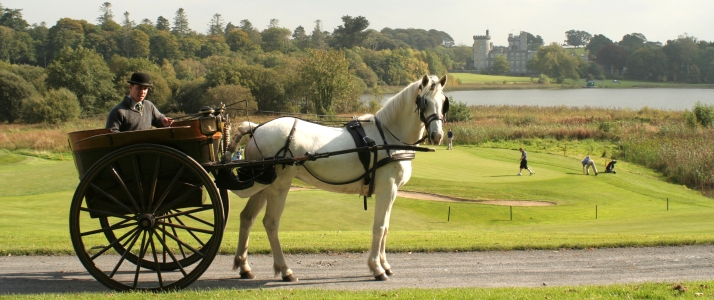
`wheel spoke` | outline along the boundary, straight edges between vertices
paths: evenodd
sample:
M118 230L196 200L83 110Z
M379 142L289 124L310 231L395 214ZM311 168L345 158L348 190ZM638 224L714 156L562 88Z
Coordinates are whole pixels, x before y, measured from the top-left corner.
M197 228L186 226L182 223L180 221L178 222L182 225L179 225L171 223L165 223L167 226L180 229L183 229L189 232L194 232L194 231L208 234L212 234L215 232L211 230Z
M109 249L113 247L117 244L119 243L127 237L138 229L139 228L134 228L125 234L108 245L104 247L97 253L90 258L92 260L96 259L98 257Z
M163 247L171 258L178 266L183 275L186 276L187 274L180 262L181 261L178 261L165 242L165 240L161 239L159 239L159 241L162 245ZM166 232L163 230L161 230L165 236Z
M137 223L133 223L127 224L125 224L133 219L126 219L122 221L109 227L104 228L86 232L80 233L80 236L86 236L95 234L100 233L104 233L108 231L112 231L137 225Z
M160 220L162 219L175 217L183 215L191 214L204 211L213 209L213 205L205 205L200 208L190 210L186 211L182 211L175 209L173 209L179 213L167 214L163 215L156 218L156 220ZM211 225L209 224L209 226L213 226Z
M182 165L180 169L179 169L169 185L166 189L162 196L159 199L153 210L155 215L161 215L155 213L158 208L159 207L160 207L164 200L168 195L168 194L173 188L173 187L183 172L185 168L185 165Z
M127 220L135 220L135 218L116 213L93 209L82 207L81 206L80 211L85 211L91 213L98 214L104 216L110 216Z
M199 218L190 214L183 213L182 214L180 210L175 210L179 212L179 214L175 214L175 216L174 218L178 220L177 216L184 215L189 218L204 224L211 227L214 227L214 224L210 223L209 222ZM208 210L213 208L213 206L209 206L202 208L201 211ZM184 225L183 223L180 224Z
M183 246L187 248L196 254L197 254L202 257L205 257L203 253L191 246L187 244L175 236L170 233L165 231L166 230L161 229L166 235L173 239L178 243L183 245Z
M125 259L126 257L131 251L135 243L138 239L140 233L137 231L132 237L133 240L130 243L129 247L126 248L120 259L117 264L114 268L109 276L109 278L113 278L113 277Z
M159 283L160 287L163 288L163 283L161 271L161 266L160 268L159 263L156 252L156 249L153 237L154 233L154 230L152 230L149 237L149 240L154 260L155 266L155 270L156 270Z
M179 197L167 204L165 208L158 212L156 210L160 207L156 206L154 213L156 215L163 215L173 207L181 202L186 199L192 194L198 191L199 193L202 189L202 185L194 185L190 190L185 192Z
M110 168L115 178L124 190L132 204L136 210L137 212L141 211L135 200L133 196L126 185L124 181L121 177L116 169L112 166Z
M91 187L98 191L107 197L116 204L120 206L126 210L128 212L132 212L132 210L120 201L99 187L93 183L90 183ZM137 209L135 212L139 211L137 207ZM136 206L136 203L133 204Z
M191 229L186 229L191 236L202 246L206 245L205 244L205 243L194 234ZM185 227L187 226L178 218L174 218L177 222ZM172 223L171 222L172 226L178 226ZM213 232L209 232L208 234L213 234ZM178 227L176 228L180 228L182 227Z
M162 157L158 156L157 158L153 176L152 181L152 185L151 190L149 194L148 208L152 208L153 206L153 202L156 191L156 189L158 182L159 172L160 170Z
M145 246L148 248L148 244L146 242L146 231L144 231L142 236L142 240L140 248L140 253L139 258L136 264L136 269L134 279L133 288L137 287L138 280L140 272L141 264L143 260L146 251Z
M186 255L182 245L179 243L177 243L178 246L182 256L185 260L186 256ZM178 237L178 234L175 228L171 227L171 230L176 237ZM172 219L168 219L169 222L167 223L172 223L171 220ZM163 226L164 231L166 227L167 226Z
M138 155L133 155L132 158L135 180L136 180L139 197L139 200L141 204L141 207L142 211L143 211L149 207L145 207L144 195L143 192L144 192L142 180L139 167L139 164L137 160Z

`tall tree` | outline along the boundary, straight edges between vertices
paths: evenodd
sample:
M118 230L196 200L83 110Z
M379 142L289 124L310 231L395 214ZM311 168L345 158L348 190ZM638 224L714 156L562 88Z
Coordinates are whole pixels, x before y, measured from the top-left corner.
M664 79L667 65L667 57L662 50L662 47L652 46L643 46L634 51L627 59L628 74L638 79L651 80Z
M291 33L289 29L280 27L269 27L262 32L261 35L262 42L261 46L264 52L279 51L286 53L290 51L290 37Z
M577 48L587 45L592 37L592 35L587 32L583 31L575 30L570 30L565 32L566 39L565 42L568 45L573 46Z
M696 42L696 38L685 34L680 36L675 40L668 40L665 46L661 48L667 57L669 73L672 79L676 81L683 81L689 77L690 69L696 59L700 50Z
M179 8L176 12L173 25L172 32L181 37L182 37L190 33L189 23L188 22L188 18L183 8Z
M48 62L49 40L49 30L46 26L46 23L43 22L39 25L34 25L29 31L29 33L32 37L35 43L35 55L37 64L43 67L46 67Z
M162 16L160 16L157 18L156 25L157 30L162 31L169 31L171 30L169 22L170 21Z
M357 45L361 45L368 35L365 31L369 26L369 22L365 17L361 16L354 18L348 15L342 17L343 25L339 25L333 32L332 47L337 49L342 48L352 48Z
M599 50L606 46L607 45L613 44L613 41L601 34L596 34L590 41L585 48L591 54L597 54Z
M0 10L1 15L0 18L0 26L5 26L12 29L16 31L24 32L28 29L29 25L22 17L22 9L9 9L5 8L4 10Z
M99 11L100 11L101 15L97 18L97 21L99 25L103 25L107 23L108 22L114 22L114 15L112 9L112 4L109 2L104 2L100 7Z
M559 45L555 43L550 43L552 44L540 48L529 64L529 68L532 68L548 76L557 80L561 83L566 78L577 79L578 77L579 58L571 56Z
M254 44L249 35L245 31L238 29L234 29L226 33L226 42L229 46L231 51L247 53L256 51L261 48L258 45Z
M643 34L639 33L634 33L630 34L626 34L618 44L624 47L625 49L628 53L632 53L634 51L638 48L644 45L647 41L646 37Z
M494 57L492 71L496 74L504 74L508 72L511 68L510 64L507 59L504 55L496 55L498 56Z
M349 63L345 57L344 52L332 50L317 50L309 49L306 57L300 64L298 69L299 79L301 77L303 90L302 94L312 106L311 110L318 114L330 114L334 113L333 106L333 102L339 101L350 98L357 99L360 92L353 77L348 71Z
M306 34L304 27L300 26L299 26L293 31L292 38L293 45L302 50L308 47L309 47L309 39L307 35Z
M61 53L47 68L47 81L48 87L53 89L66 88L73 92L78 97L83 116L88 116L96 114L105 113L113 103L119 101L119 97L114 90L112 81L115 75L110 71L103 58L90 49L86 49L80 46L75 50L68 48L64 48Z
M254 44L259 45L262 43L261 33L256 29L252 26L252 24L249 20L245 19L240 21L240 25L239 28L248 34Z
M214 14L209 24L208 34L211 35L220 35L224 34L224 30L225 22L220 14L215 13L217 14Z
M48 36L49 38L49 57L48 61L59 55L62 50L66 47L74 49L83 44L84 38L84 30L81 22L80 21L67 18L63 18L57 21L56 25L50 28Z
M312 48L319 49L323 49L326 47L325 38L325 34L323 33L322 26L322 21L320 20L316 20L315 22L315 26L310 36L310 47Z
M124 14L124 17L122 21L122 47L123 53L125 57L131 57L130 53L132 45L131 46L132 38L132 34L134 30L135 23L130 18L130 14L127 10Z
M594 55L596 56L595 61L599 64L603 66L607 72L611 74L616 73L621 73L626 64L627 58L627 53L624 47L618 45L613 43L604 46Z

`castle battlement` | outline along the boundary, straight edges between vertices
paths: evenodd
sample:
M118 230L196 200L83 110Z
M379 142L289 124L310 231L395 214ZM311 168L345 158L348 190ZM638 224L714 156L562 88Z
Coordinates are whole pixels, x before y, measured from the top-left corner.
M483 39L490 40L491 37L489 36L479 35L475 35L474 34L473 39Z

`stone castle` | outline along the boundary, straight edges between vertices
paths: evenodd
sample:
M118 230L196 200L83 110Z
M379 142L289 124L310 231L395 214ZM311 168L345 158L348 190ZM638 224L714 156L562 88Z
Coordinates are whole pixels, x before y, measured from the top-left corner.
M527 44L527 34L524 32L520 32L520 35L509 34L507 47L503 46L495 46L490 42L491 38L489 34L489 30L486 30L486 35L473 35L474 42L473 47L473 69L479 72L490 72L494 62L494 58L498 56L505 56L510 64L511 68L509 74L528 74L527 63L535 54L535 51L528 51Z

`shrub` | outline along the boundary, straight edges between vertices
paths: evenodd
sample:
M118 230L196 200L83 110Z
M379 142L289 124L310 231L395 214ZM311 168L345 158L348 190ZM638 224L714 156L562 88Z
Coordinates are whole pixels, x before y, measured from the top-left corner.
M708 128L714 126L714 106L698 102L695 106L693 111L698 123L702 125L703 127Z
M0 71L0 108L0 121L4 121L7 120L10 124L21 117L23 102L36 93L34 87L19 76L13 73L6 71Z
M79 102L75 94L65 88L61 88L56 90L49 90L43 97L39 96L33 96L26 101L23 106L23 121L29 123L42 123L57 124L76 119L80 113Z
M538 80L538 83L541 84L549 85L550 83L550 78L546 75L541 73Z
M453 97L449 97L450 106L447 115L448 115L447 120L450 122L460 122L471 121L473 118L471 110L466 103L458 102L454 102Z

